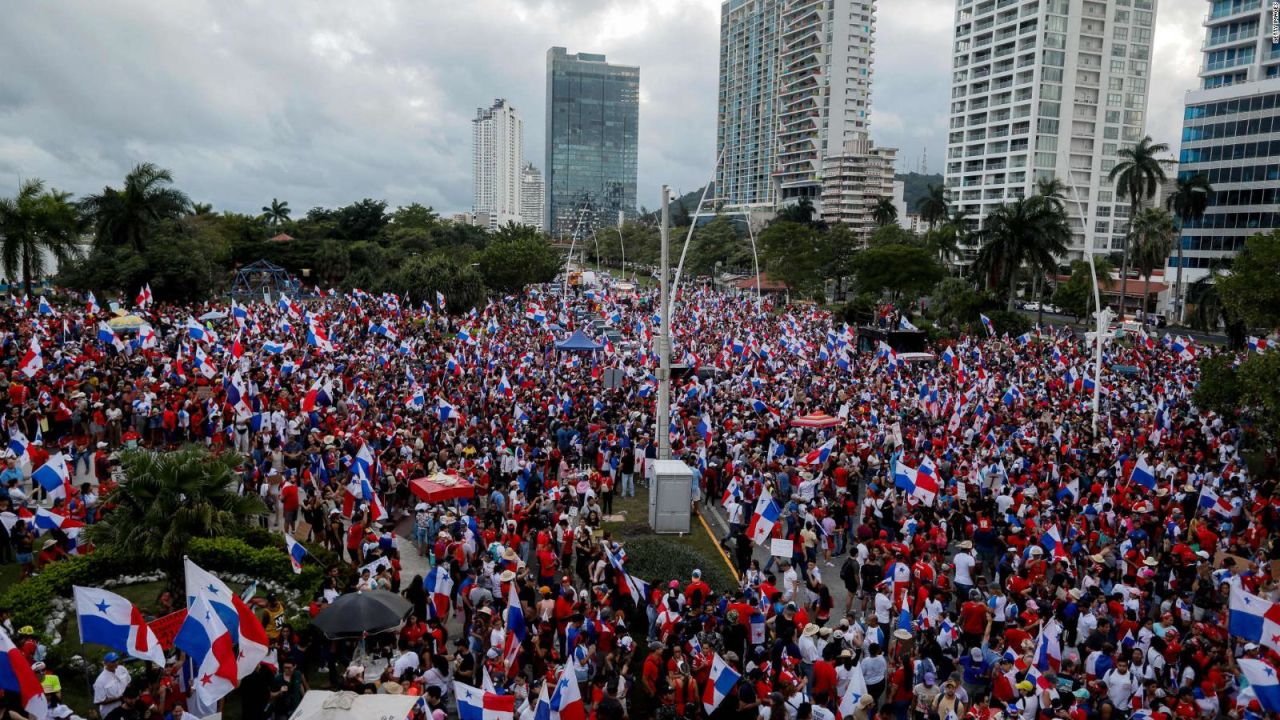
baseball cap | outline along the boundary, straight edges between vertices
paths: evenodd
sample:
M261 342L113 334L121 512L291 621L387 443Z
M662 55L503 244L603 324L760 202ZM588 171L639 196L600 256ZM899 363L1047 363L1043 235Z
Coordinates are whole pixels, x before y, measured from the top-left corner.
M110 662L114 663L119 661L119 655L115 652L108 652L104 657L104 662Z

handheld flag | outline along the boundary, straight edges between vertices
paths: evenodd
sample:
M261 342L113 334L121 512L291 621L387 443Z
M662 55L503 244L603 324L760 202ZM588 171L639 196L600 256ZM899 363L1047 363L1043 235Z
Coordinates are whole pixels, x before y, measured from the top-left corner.
M726 697L733 691L742 675L730 667L717 652L713 656L711 669L703 696L703 704L706 714L711 715Z
M495 693L487 693L480 689L454 680L453 689L457 704L457 712L460 720L514 720L515 697L513 694L500 695Z
M40 681L32 670L30 662L5 631L0 628L0 689L15 693L18 697L20 705L30 715L38 720L44 720L48 714L48 704Z
M307 554L305 547L294 539L290 534L286 533L285 538L286 547L294 573L299 575L302 571L302 560Z
M154 632L146 622L138 608L122 596L103 589L73 586L81 642L103 645L163 667L165 663L164 652Z

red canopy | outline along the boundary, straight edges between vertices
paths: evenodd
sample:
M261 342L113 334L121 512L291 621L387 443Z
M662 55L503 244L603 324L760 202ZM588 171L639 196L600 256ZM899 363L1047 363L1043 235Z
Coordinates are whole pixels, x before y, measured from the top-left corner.
M411 490L417 497L426 502L437 503L453 499L470 498L474 497L474 486L468 481L457 476L442 473L438 473L430 477L415 478L411 482Z
M840 419L821 412L794 417L791 422L792 427L823 428L834 427L842 422Z

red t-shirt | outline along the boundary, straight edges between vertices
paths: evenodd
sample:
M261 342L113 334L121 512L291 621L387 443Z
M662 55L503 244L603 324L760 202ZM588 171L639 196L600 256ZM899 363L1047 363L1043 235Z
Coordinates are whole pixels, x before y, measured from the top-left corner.
M297 485L291 482L289 482L282 486L280 493L282 507L285 512L289 512L296 511L299 507L299 490Z
M985 605L979 602L969 601L963 604L960 615L960 626L965 633L971 634L981 634L985 631L987 618L987 609Z

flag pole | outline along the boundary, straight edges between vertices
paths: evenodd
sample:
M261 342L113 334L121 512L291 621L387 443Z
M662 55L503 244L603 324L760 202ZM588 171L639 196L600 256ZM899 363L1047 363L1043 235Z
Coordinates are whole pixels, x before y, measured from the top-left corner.
M665 183L661 190L660 268L660 292L659 307L661 326L658 344L659 364L658 377L659 383L656 412L655 431L658 448L658 460L669 460L671 456L670 437L670 387L671 319L669 296L670 289L669 280L669 239L670 231L669 190Z

